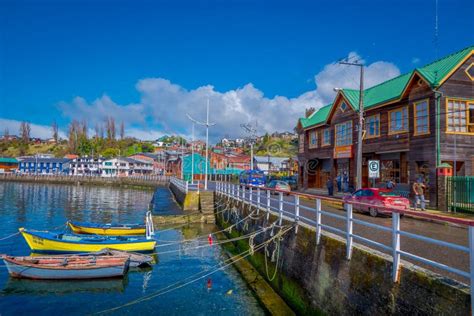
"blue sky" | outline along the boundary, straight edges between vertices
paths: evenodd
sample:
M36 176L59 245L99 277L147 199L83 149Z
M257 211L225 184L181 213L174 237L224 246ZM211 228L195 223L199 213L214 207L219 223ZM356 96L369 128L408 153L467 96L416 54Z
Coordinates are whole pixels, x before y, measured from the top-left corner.
M0 1L0 122L27 120L38 125L49 125L55 118L64 130L72 117L87 118L94 125L107 113L125 121L130 134L140 136L143 130L154 137L162 132L189 133L187 120L174 121L166 118L171 115L184 115L173 110L192 112L203 103L201 97L207 93L215 107L243 107L254 108L282 106L274 115L284 115L286 108L293 106L292 113L303 115L305 104L320 106L329 99L328 92L318 91L316 76L325 70L326 66L352 52L362 57L367 65L383 61L390 64L391 71L375 73L373 84L432 61L437 57L434 42L435 1L235 1L56 1ZM439 0L439 57L473 44L474 22L470 15L474 8L474 1ZM279 120L265 125L261 112L254 112L246 116L242 112L234 118L239 121L260 117L262 130L277 129ZM217 122L231 120L223 116L234 113L223 110L214 117ZM358 78L353 71L344 69L344 75L348 77L353 86ZM281 124L285 130L296 123ZM223 128L224 132L232 134L232 130ZM92 117L96 108L99 115ZM170 112L158 118L165 110ZM314 94L300 98L309 92Z

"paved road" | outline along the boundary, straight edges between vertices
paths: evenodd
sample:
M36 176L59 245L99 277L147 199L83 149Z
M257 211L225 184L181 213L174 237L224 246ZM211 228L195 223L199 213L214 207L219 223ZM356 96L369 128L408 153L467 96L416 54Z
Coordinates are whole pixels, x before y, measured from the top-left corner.
M401 250L465 271L469 271L469 257L467 253L441 246L401 236ZM401 219L401 230L424 236L465 246L468 246L468 231L465 227L460 227L417 219L405 217ZM353 233L378 242L391 247L391 233L379 230L354 223L353 229ZM378 217L374 218L368 215L359 213L354 213L355 218L368 222L391 228L391 217ZM468 284L469 280L461 276L428 266L419 262L406 258L401 258L418 265ZM345 231L345 221L333 218L326 215L322 215L322 223L338 228ZM345 211L334 207L323 204L322 209L329 212L345 216ZM315 212L300 208L300 216L315 219ZM294 215L294 207L284 203L285 215L290 216ZM278 209L278 194L271 196L271 204L272 208ZM305 206L315 208L315 201L309 201L301 198L300 203ZM285 196L283 201L290 202L294 202L294 196ZM354 240L355 243L363 244L372 248L376 247L360 241ZM261 196L261 203L266 206L266 197ZM214 183L208 187L214 189ZM377 250L388 253L382 249Z

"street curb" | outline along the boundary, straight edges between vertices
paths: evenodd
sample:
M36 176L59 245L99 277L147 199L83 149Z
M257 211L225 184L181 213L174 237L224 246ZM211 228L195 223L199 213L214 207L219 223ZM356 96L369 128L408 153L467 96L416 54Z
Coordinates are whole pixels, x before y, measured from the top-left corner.
M430 222L442 225L446 225L458 228L462 228L467 229L465 226L454 223L441 221L439 220L425 218L410 214L405 214L404 216L408 218L410 218L422 221ZM329 201L322 200L321 203L324 205L332 206L341 210L344 210L342 200L341 202ZM301 199L308 201L313 200L306 197L301 197ZM441 214L442 215L446 216L447 215Z

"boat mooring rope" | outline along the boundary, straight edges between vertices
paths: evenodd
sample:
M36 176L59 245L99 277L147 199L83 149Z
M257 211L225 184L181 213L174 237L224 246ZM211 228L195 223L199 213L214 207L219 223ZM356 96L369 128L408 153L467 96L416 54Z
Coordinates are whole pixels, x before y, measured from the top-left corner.
M209 272L206 272L210 270L205 270L192 275L165 287L153 293L143 297L121 305L95 313L96 315L108 313L118 310L125 307L134 305L151 299L156 297L173 291L184 287L207 277L226 268L231 265L237 262L242 260L251 255L250 250L249 249L239 254L224 260L224 265L219 264L214 266L216 268ZM273 240L278 234L268 240L261 243L253 248L253 251L257 251L264 248L265 245ZM284 231L280 231L281 236L293 229L293 226ZM206 273L202 275L202 273Z

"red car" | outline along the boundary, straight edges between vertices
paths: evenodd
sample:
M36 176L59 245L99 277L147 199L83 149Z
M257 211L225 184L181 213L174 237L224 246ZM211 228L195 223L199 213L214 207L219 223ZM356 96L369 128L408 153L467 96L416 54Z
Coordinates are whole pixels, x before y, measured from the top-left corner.
M368 212L371 216L376 217L379 213L389 214L390 210L384 210L383 207L395 208L401 210L409 209L410 205L409 200L392 191L387 189L369 188L364 188L354 192L352 195L346 196L343 198L345 203L353 203L353 210L355 211Z

